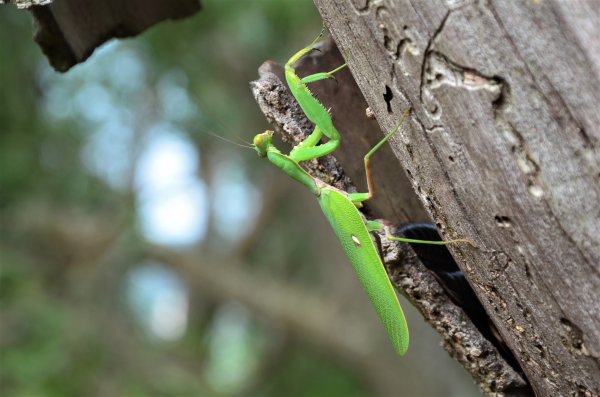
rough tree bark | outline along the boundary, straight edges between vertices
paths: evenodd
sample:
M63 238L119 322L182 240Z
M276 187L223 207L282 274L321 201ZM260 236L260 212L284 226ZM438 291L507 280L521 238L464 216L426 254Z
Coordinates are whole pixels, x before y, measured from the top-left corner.
M467 237L477 240L478 249L455 245L450 249L512 352L517 358L537 396L600 394L600 312L598 303L600 250L600 128L600 61L598 57L598 10L593 1L549 2L476 1L428 2L357 0L315 0L320 13L349 64L352 73L383 131L392 129L407 105L415 109L409 125L391 144L397 160L387 164L386 175L401 175L404 169L417 195L446 238ZM364 151L352 150L358 163ZM348 112L343 118L352 119L355 115ZM344 138L354 132L342 130Z

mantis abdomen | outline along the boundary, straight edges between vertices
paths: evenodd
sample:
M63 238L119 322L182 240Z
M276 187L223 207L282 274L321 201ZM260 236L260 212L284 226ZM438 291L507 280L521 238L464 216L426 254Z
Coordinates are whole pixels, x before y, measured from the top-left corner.
M369 232L357 208L347 196L330 188L323 188L318 200L323 212L329 221L356 273L362 285L374 307L388 334L396 352L402 355L407 352L409 341L409 333L404 314Z

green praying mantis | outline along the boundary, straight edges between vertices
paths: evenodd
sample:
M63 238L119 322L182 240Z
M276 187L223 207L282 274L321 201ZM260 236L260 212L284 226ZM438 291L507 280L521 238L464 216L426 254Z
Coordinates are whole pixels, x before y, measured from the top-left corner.
M324 32L322 31L313 42L293 55L285 65L285 75L289 88L307 117L315 126L313 132L303 141L295 146L288 155L284 154L272 144L273 131L268 131L256 135L253 140L253 146L260 157L265 157L292 178L307 187L316 197L322 210L332 227L388 334L396 352L402 356L407 352L409 341L409 333L405 317L396 295L370 233L375 231L384 232L389 240L403 242L442 245L459 242L473 243L468 240L435 241L417 240L392 236L384 224L374 221L365 221L358 209L367 200L373 197L374 187L370 170L370 157L398 131L410 114L410 107L404 112L398 125L365 155L364 159L368 188L367 193L347 193L311 176L301 167L300 162L321 157L333 152L338 148L341 142L341 136L334 126L330 114L308 89L307 84L330 78L348 65L344 64L329 72L317 73L301 78L295 73L294 64L304 56L312 51ZM321 142L323 136L329 139L325 142Z

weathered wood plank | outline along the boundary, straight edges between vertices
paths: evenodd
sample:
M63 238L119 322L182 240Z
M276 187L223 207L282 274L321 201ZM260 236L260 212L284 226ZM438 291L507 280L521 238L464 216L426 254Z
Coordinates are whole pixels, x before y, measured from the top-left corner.
M16 7L20 9L24 9L29 8L33 6L40 6L49 4L53 1L51 0L0 0L0 4L14 4Z
M121 38L133 36L164 20L184 18L194 14L200 10L201 5L200 0L178 0L165 2L160 0L130 0L125 2L118 0L62 0L48 1L14 0L15 5L20 8L28 8L34 17L36 28L34 38L48 59L53 68L64 73L73 66L86 60L96 48L113 38Z
M600 287L600 127L600 79L598 73L598 54L588 50L597 46L598 25L585 24L585 34L577 33L590 2L534 2L486 1L427 2L354 0L315 0L338 45L347 56L352 73L383 130L391 129L407 105L415 108L410 126L391 144L399 160L409 174L413 188L446 237L470 237L476 239L481 248L452 247L453 253L517 358L538 395L600 394L600 311L598 302ZM401 174L401 169L387 171Z

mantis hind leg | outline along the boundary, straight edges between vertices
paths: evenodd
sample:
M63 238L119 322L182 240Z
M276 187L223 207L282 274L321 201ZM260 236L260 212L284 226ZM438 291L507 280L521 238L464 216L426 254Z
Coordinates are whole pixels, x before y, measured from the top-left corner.
M432 240L423 240L406 238L393 236L388 230L385 230L385 235L388 240L401 242L415 244L441 245L453 244L456 243L465 243L470 245L476 248L478 247L474 241L467 239L458 239L442 241Z
M377 221L372 221L368 220L366 223L366 226L369 232L384 232L386 239L392 241L396 241L406 243L417 244L440 245L444 245L456 243L466 243L476 248L478 247L472 240L466 239L457 239L444 241L440 240L423 240L410 238L400 237L395 236L390 233L389 227L382 223Z

